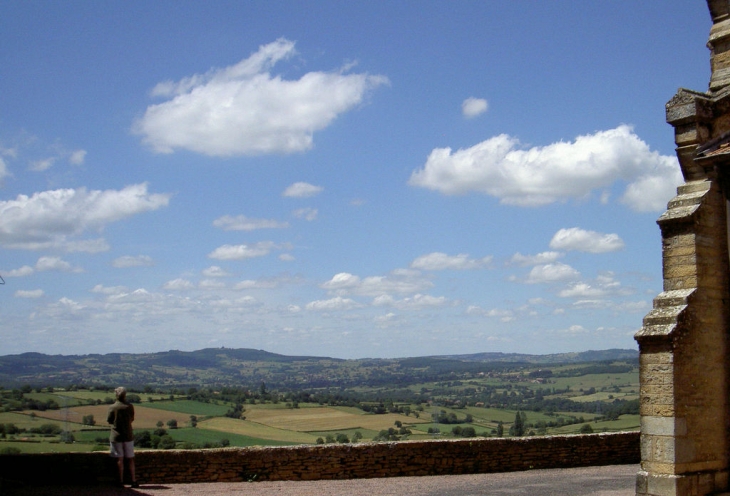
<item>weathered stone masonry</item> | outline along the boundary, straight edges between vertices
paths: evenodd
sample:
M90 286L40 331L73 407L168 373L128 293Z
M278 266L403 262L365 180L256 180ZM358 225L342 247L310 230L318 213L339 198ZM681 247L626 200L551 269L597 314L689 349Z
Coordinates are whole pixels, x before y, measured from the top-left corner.
M641 470L637 477L637 496L697 496L728 490L728 457L730 422L728 377L729 373L728 340L730 316L730 268L728 262L728 179L730 175L730 2L726 0L707 0L713 22L708 43L711 53L712 74L708 93L682 89L666 104L666 121L674 127L677 155L685 182L658 221L662 237L664 291L654 299L654 309L645 317L642 328L636 335L640 350L641 452Z
M231 448L208 450L159 450L138 452L136 458L137 478L144 483L235 482L253 480L313 480L442 475L503 472L538 469L639 463L639 434L634 432L623 433L515 438L502 438L418 441L307 446L251 448ZM83 484L112 483L116 476L114 461L105 453L74 453L68 454L0 455L0 493L3 485L36 484L52 481L56 484Z

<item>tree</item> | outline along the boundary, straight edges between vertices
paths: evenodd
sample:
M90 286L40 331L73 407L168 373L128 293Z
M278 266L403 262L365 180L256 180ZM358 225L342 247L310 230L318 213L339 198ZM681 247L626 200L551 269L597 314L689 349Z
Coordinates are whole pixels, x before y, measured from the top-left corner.
M361 432L359 431L355 431L352 438L352 442L357 443L355 442L359 442L362 438L363 437Z
M158 446L158 448L163 449L174 449L176 445L176 443L174 439L168 435L166 435L161 437Z
M592 429L591 425L586 423L581 427L580 432L582 434L589 434L594 432L593 427Z
M350 442L350 441L347 435L343 433L337 433L336 438L336 442L341 444L345 444Z
M169 429L177 429L178 427L177 420L175 419L171 419L166 422Z
M145 430L146 431L140 431L134 434L134 442L135 446L143 448L148 448L152 446L150 432Z
M82 423L83 425L94 426L96 423L93 415L87 415L82 417Z
M518 411L515 416L515 420L510 430L510 435L517 437L523 436L525 432L525 428L524 419L520 411Z
M194 415L190 415L190 424L192 428L195 428L197 425L197 417Z
M497 437L504 437L504 429L503 422L501 421L499 421L497 427L497 431L496 433Z

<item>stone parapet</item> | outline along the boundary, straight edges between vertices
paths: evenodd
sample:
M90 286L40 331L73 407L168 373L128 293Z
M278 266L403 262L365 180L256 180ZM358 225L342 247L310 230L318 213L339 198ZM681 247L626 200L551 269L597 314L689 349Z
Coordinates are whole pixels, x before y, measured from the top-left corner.
M145 484L297 480L317 480L490 473L552 468L562 468L639 463L639 432L621 433L513 438L480 438L457 440L443 440L280 447L229 448L205 450L154 450L138 452L136 458L137 478ZM116 462L105 453L0 455L0 494L3 486L42 484L52 480L59 484L110 484L115 480Z

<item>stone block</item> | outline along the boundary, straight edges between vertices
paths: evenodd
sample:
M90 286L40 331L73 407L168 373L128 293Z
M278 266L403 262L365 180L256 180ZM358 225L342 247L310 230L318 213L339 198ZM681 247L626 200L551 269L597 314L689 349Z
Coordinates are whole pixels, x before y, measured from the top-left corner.
M684 419L676 419L673 417L643 416L641 419L641 431L643 434L657 436L665 436L686 435L686 423Z

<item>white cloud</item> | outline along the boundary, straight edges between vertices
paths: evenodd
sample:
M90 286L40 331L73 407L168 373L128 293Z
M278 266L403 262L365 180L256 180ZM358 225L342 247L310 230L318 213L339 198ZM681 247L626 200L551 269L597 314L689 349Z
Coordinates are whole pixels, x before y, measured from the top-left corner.
M297 218L303 219L307 221L312 221L316 220L318 214L318 210L310 207L306 207L304 208L298 209L292 212L292 215Z
M297 182L287 187L281 195L285 197L300 198L307 198L315 196L322 192L324 188L320 186L316 186L305 182Z
M200 281L198 285L199 288L205 290L214 290L223 289L227 286L224 282L217 279L205 279Z
M358 308L362 306L353 300L348 298L343 298L338 296L327 300L319 300L310 302L306 306L306 310L323 311L347 310L354 308Z
M63 308L70 312L75 313L85 308L85 306L69 298L64 297L58 300L58 307Z
M177 149L185 149L212 156L227 156L301 152L312 148L313 133L330 125L335 118L359 105L371 90L388 82L387 77L364 74L349 74L343 71L305 73L299 80L287 80L269 73L275 64L295 54L294 43L283 38L261 47L256 53L234 65L187 77L177 82L168 81L157 85L152 92L154 96L168 98L162 103L149 106L143 117L134 123L132 131L143 136L143 140L157 152L170 153Z
M438 270L470 270L488 267L493 257L489 256L479 259L469 258L469 254L461 254L452 256L439 252L434 252L429 254L418 257L410 265L413 269L437 271Z
M212 252L208 254L208 258L220 260L241 260L266 256L273 250L279 248L276 244L270 241L251 244L231 245L227 244L217 248Z
M253 289L273 289L279 286L279 282L275 280L271 279L264 279L262 280L247 280L241 281L234 286L234 290Z
M537 255L523 255L520 253L515 253L510 260L510 264L521 266L528 266L546 264L554 262L559 258L562 257L562 253L552 251L538 253Z
M544 283L548 283L571 280L577 279L580 277L580 273L575 269L568 265L559 262L557 263L553 263L535 266L531 271L526 282L530 284Z
M2 157L0 157L0 180L1 182L4 178L9 176L10 174L6 163Z
M607 292L605 288L591 286L590 284L583 282L572 284L569 288L560 291L558 296L566 298L601 298L607 296Z
M146 255L139 255L137 256L125 256L119 257L112 261L112 266L116 268L145 267L154 266L154 263L151 257Z
M25 265L17 269L14 269L4 273L5 277L23 277L28 276L34 273L34 269L27 265Z
M257 219L249 218L243 215L233 216L226 215L214 220L213 225L227 231L250 231L259 229L274 228L286 228L290 226L287 222L282 222L271 219Z
M462 103L462 112L465 118L472 118L477 116L487 111L488 107L488 103L486 99L483 99L472 97L465 99Z
M580 325L572 325L565 329L559 330L558 332L562 334L578 335L579 334L586 334L589 332L587 329Z
M512 310L502 309L494 309L486 310L478 306L472 305L466 309L467 315L472 315L485 317L492 318L498 318L502 322L510 322L515 320L515 315Z
M58 257L43 256L39 258L35 266L35 270L40 272L47 271L70 272L82 272L82 269L74 267L68 262Z
M219 278L228 277L230 274L225 271L225 270L218 266L212 266L203 270L202 273L205 276L211 278Z
M69 162L73 165L81 165L84 163L87 152L88 151L80 149L72 152L69 157Z
M44 295L44 291L40 289L35 290L19 290L14 293L15 297L27 299L36 299L41 297Z
M618 251L624 248L624 241L616 234L604 234L593 231L589 231L574 227L575 228L561 229L553 236L549 246L554 249L569 251L578 251L592 253L604 253Z
M163 289L168 290L173 290L177 291L194 289L194 284L187 280L180 278L166 282L163 286Z
M124 286L120 286L106 287L98 283L91 291L93 293L108 295L116 295L128 292L128 288Z
M611 272L606 272L598 275L593 283L589 283L584 281L573 283L559 292L559 297L570 298L595 299L605 298L616 295L625 295L633 292L622 287L620 282L614 279L614 274Z
M36 172L42 172L47 170L51 168L54 164L56 160L56 157L48 157L48 158L37 160L30 163L29 170Z
M391 272L388 276L372 276L362 279L358 276L347 273L336 274L331 280L321 284L322 288L337 294L355 294L365 296L377 296L394 293L401 294L418 293L429 289L434 286L432 282L420 275L418 271L400 269Z
M542 147L521 149L518 139L503 134L489 139L467 149L461 149L452 153L452 148L437 148L432 151L422 169L413 171L408 184L438 191L444 194L455 195L478 192L499 198L502 203L521 206L539 206L574 198L586 198L593 190L606 188L619 181L628 183L621 201L636 211L649 211L662 210L674 195L676 186L683 181L676 157L662 155L649 149L648 145L637 136L629 126L623 125L613 129L582 136L569 143L561 142Z
M56 248L68 251L86 251L95 252L107 246L103 240L70 240L69 238L81 235L87 231L102 229L105 225L141 213L154 210L169 205L170 194L149 194L145 183L125 187L121 190L88 190L84 188L51 190L33 194L32 196L20 195L14 200L0 201L0 245L9 248L32 249L43 249Z
M373 299L373 306L391 306L401 310L416 310L431 307L439 307L448 304L448 299L445 297L436 297L429 295L417 294L412 297L408 297L398 300L395 299L389 295L381 295Z

